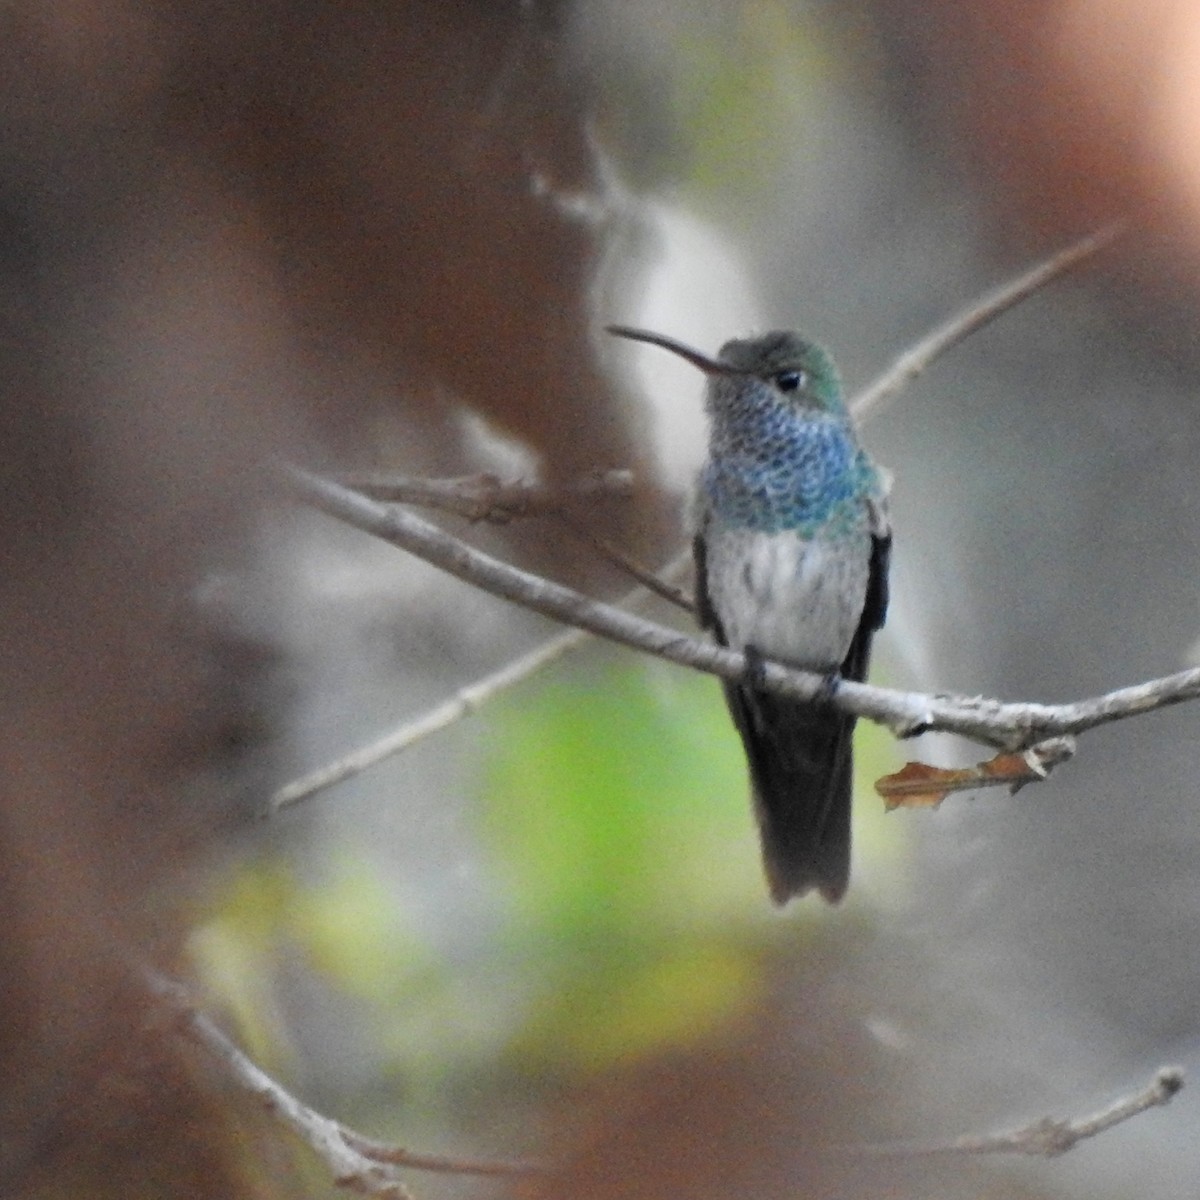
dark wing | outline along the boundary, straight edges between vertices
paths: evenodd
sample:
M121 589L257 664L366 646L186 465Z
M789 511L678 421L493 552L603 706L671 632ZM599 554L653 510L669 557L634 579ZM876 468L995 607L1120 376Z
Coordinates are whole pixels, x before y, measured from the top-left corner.
M728 644L710 599L707 588L707 566L706 545L702 528L693 539L692 545L695 568L695 604L697 620L702 629L713 631L716 641L723 646Z
M885 622L889 597L888 579L892 541L890 530L885 528L879 533L873 535L868 581L863 612L853 640L841 670L842 677L861 682L865 680L869 665L870 649L872 638Z

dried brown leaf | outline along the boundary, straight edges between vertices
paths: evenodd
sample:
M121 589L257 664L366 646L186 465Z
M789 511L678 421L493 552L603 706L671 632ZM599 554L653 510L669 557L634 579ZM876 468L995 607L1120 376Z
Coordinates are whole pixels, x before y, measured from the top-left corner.
M916 808L938 807L951 793L985 787L1007 785L1014 793L1026 784L1045 779L1054 766L1070 757L1074 751L1073 739L1055 738L1019 752L1001 752L991 759L966 768L941 768L918 762L909 762L899 771L878 780L874 786L889 811L899 807Z

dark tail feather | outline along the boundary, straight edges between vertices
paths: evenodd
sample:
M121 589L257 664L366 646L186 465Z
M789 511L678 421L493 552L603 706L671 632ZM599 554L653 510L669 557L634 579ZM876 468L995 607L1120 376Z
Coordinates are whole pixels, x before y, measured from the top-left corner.
M732 684L725 689L730 709L742 737L750 768L766 873L773 900L779 905L814 888L830 903L843 896L849 880L853 718L832 708L809 705Z

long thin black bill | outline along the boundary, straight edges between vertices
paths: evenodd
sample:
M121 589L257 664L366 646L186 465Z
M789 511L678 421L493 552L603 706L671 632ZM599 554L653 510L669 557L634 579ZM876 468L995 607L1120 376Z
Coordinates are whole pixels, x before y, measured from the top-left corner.
M692 348L670 337L648 331L621 325L608 325L604 328L609 334L658 346L683 358L707 374L739 375L745 373L727 363L711 358Z

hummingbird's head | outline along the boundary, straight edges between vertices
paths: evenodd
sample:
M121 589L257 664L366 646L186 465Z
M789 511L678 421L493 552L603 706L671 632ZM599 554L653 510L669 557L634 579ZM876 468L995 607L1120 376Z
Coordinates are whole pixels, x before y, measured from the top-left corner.
M824 412L839 416L843 414L840 379L831 357L819 344L807 340L795 332L774 331L755 339L727 341L721 348L717 361L727 364L745 379L752 379L771 389L783 403L801 410Z
M727 341L714 359L666 336L623 326L608 326L607 331L615 335L660 346L684 358L706 374L710 381L710 403L718 407L735 402L753 392L763 400L772 400L804 412L844 417L840 380L831 357L819 344L806 340L795 332L774 331L755 339Z

